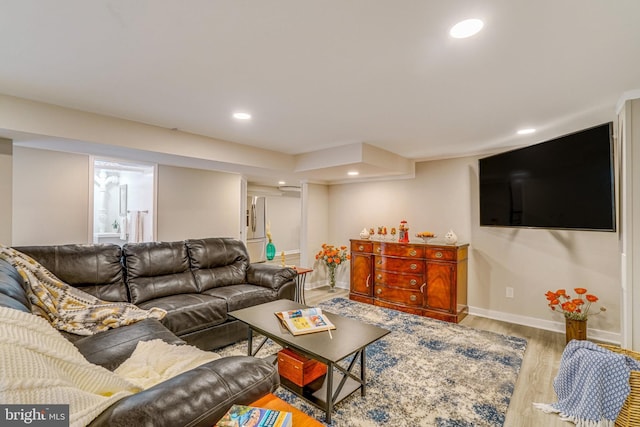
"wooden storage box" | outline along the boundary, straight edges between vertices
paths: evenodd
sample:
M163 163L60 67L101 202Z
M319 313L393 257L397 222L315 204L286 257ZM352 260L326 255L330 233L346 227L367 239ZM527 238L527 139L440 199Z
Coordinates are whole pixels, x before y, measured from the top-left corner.
M290 349L284 349L278 352L278 371L281 376L291 381L298 386L303 386L326 374L327 369L326 365L313 359L309 359L297 353Z

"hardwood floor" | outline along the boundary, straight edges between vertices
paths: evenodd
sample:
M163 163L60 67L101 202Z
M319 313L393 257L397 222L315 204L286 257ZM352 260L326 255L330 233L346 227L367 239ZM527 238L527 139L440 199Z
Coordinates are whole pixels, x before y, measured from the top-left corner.
M557 401L553 386L553 381L558 370L560 358L564 349L565 343L564 334L473 316L468 316L460 323L464 326L525 338L528 343L523 362L509 407L504 425L506 427L566 427L574 424L561 421L557 415L545 413L533 407L533 402L550 403ZM337 289L335 293L328 293L328 287L307 290L305 293L307 305L313 306L322 301L339 296L348 298L348 289Z

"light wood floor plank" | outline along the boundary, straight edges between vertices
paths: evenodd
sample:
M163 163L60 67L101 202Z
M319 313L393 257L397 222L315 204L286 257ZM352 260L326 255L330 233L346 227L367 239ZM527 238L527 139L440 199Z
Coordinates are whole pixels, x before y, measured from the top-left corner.
M565 338L564 334L469 315L460 324L469 327L514 336L525 338L528 343L524 358L507 414L504 427L569 427L574 424L561 421L557 415L545 413L533 407L533 402L548 403L555 402L557 398L553 389L553 381L558 370L560 358L565 346ZM328 293L328 287L307 290L305 294L307 305L313 306L325 300L339 296L348 298L348 290L337 288L335 293Z

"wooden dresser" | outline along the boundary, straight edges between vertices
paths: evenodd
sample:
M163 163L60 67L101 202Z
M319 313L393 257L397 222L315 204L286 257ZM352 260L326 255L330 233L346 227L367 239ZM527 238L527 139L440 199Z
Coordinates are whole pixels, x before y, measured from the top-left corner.
M421 243L404 243L351 239L351 256L350 299L379 306L456 323L460 322L468 313L467 298L467 266L468 244L460 245L436 245Z

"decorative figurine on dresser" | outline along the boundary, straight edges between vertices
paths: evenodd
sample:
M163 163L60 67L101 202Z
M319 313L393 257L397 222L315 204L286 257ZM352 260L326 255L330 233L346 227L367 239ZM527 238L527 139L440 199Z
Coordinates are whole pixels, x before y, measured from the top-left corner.
M467 268L468 244L449 244L409 243L386 241L374 241L362 239L351 239L351 274L350 299L362 302L455 323L459 322L468 314L467 297Z

